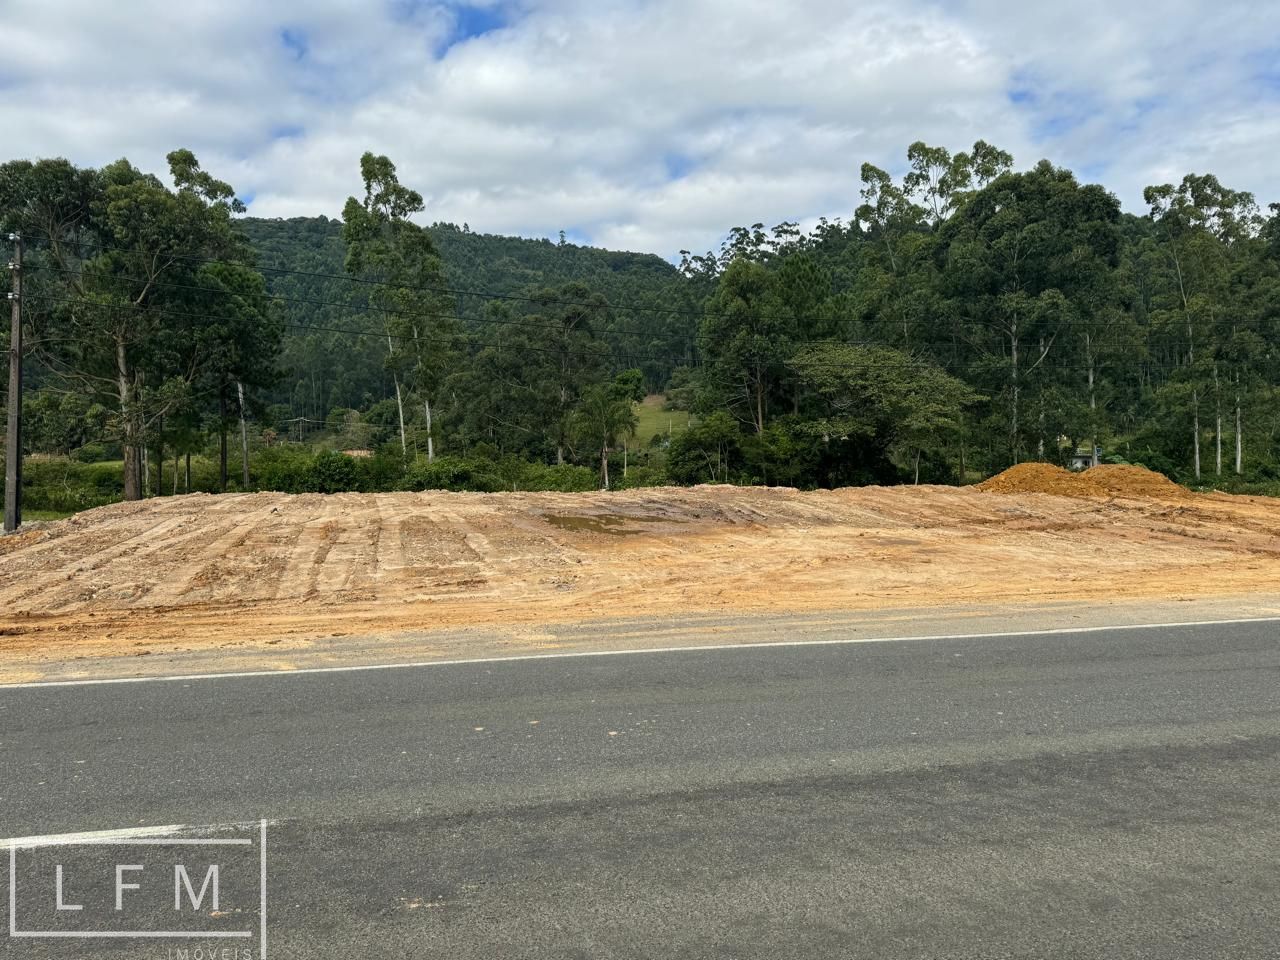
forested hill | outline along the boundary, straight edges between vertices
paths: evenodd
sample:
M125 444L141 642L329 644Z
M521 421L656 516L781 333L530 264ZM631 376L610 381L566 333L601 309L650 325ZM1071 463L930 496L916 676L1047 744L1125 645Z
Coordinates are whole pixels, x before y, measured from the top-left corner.
M674 266L656 255L608 250L546 240L478 233L447 223L434 224L429 230L444 262L449 285L461 289L516 295L535 288L560 286L570 282L582 283L612 302L629 302L667 296L678 276ZM245 217L237 222L258 252L263 266L342 274L345 251L341 236L342 222L322 216L312 218L268 219Z
M687 311L693 307L676 267L656 255L614 251L562 242L486 234L443 222L429 229L441 257L448 286L461 293L449 297L450 309L464 319L462 324L484 332L488 318L500 305L517 313L525 313L523 300L502 300L577 285L617 306L606 319L603 336L621 362L644 369L654 387L664 383L675 360L687 350L696 322ZM362 302L361 289L343 277L345 252L341 221L323 217L282 219L241 218L237 224L255 247L271 293L279 297L286 322L284 364L289 373L288 394L275 398L290 405L294 415L322 419L334 408L361 408L386 396L386 342L366 334L382 327L351 305ZM336 331L358 328L367 335L346 336Z

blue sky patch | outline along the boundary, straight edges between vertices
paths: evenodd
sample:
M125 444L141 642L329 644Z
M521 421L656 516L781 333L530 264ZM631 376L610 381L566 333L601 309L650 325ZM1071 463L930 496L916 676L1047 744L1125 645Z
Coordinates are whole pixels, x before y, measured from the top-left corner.
M1051 114L1039 119L1033 124L1032 132L1035 139L1042 140L1060 137L1079 127L1084 121L1084 117L1078 112Z
M1272 48L1260 52L1248 58L1258 66L1254 76L1260 86L1265 90L1274 94L1280 94L1280 48Z
M502 7L490 7L484 8L465 5L455 8L455 42L463 42L506 27L507 19Z
M300 61L306 57L309 47L306 32L298 28L286 28L280 30L279 36L282 46L292 54L295 60Z
M696 161L686 155L678 153L668 153L663 158L668 178L673 181L682 179L690 174L697 166Z
M511 24L506 7L501 4L490 6L477 6L465 3L451 3L444 5L452 20L452 28L436 50L437 57L441 57L452 47L505 28Z

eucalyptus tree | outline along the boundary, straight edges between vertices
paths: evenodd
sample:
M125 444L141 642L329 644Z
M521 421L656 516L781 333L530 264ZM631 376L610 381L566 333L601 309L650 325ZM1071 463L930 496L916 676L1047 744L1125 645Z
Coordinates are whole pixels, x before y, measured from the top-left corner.
M552 440L557 465L565 462L572 438L574 409L591 386L604 378L608 363L608 348L601 336L611 317L610 305L603 296L578 283L569 283L558 289L544 288L531 297L538 312L526 318L530 355L526 362L541 372L542 387L538 390L541 419Z
M449 422L461 443L488 443L501 451L563 464L571 458L575 430L574 412L583 396L606 377L610 350L600 335L612 316L605 297L578 283L532 291L523 311L503 302L490 303L478 334L479 350L448 378L445 389L450 397Z
M855 212L855 220L865 232L867 241L861 249L854 302L856 311L865 323L878 325L879 337L908 349L925 348L937 353L949 331L937 329L940 310L934 298L936 286L932 253L936 231L980 188L1010 169L1013 157L981 140L970 151L952 154L949 150L917 141L907 149L908 170L898 185L887 171L868 163L861 167L862 203Z
M715 294L709 299L699 334L704 358L702 407L727 409L759 435L764 432L770 413L771 402L778 398L779 389L789 376L785 363L793 351L797 325L780 294L779 275L760 264L740 258L730 263L721 276Z
M1155 323L1181 322L1185 335L1185 351L1180 380L1190 397L1193 474L1197 481L1202 478L1202 401L1207 393L1214 398L1216 473L1222 472L1223 397L1220 349L1223 339L1233 339L1241 315L1230 278L1256 237L1263 223L1252 194L1227 188L1213 175L1188 174L1179 185L1165 184L1147 187L1143 194L1158 230L1159 247L1166 266L1163 310L1152 317ZM1243 420L1241 406L1236 402L1236 420Z
M858 250L858 266L851 303L858 319L868 326L871 337L910 348L919 337L919 327L928 311L921 309L921 294L928 288L930 237L930 211L915 198L920 178L941 176L925 169L913 170L899 187L886 171L867 163L861 169L863 203L855 210L855 221L865 233L866 241Z
M369 282L368 303L381 318L388 351L386 364L393 377L402 453L408 454L405 406L406 394L412 385L423 405L427 459L434 459L437 444L433 427L432 400L448 370L456 344L456 324L451 314L453 302L447 294L442 264L429 231L409 219L426 208L421 194L399 183L395 165L386 157L367 152L359 160L365 191L363 201L349 196L343 211L343 238L347 248L346 269L353 276Z
M1035 436L1037 453L1043 457L1047 440L1057 434L1050 429L1047 400L1053 381L1049 374L1074 372L1066 362L1051 367L1048 360L1067 332L1087 326L1102 332L1107 301L1106 278L1117 262L1119 207L1115 198L1097 185L1081 186L1071 173L1043 161L1029 172L1001 175L967 201L939 232L938 258L942 288L977 357L977 370L996 375L988 387L1005 397L1009 458L1015 463L1024 458L1029 436ZM1026 396L1033 374L1042 400L1028 417Z

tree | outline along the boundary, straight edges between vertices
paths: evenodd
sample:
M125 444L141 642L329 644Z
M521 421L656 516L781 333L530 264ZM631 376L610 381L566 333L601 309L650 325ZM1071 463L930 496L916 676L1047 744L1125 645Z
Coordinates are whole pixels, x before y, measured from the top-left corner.
M36 356L55 376L109 410L107 431L122 444L125 499L143 496L142 454L166 417L201 399L194 387L214 366L249 381L267 380L279 339L267 316L260 274L238 263L210 264L205 260L243 261L248 254L234 229L231 213L243 209L230 186L202 171L190 150L174 150L168 158L175 191L121 159L99 171L82 171L61 160L6 165L0 176L0 201L6 223L34 233L32 265L45 271L29 303L37 343ZM238 288L237 302L229 307L220 295L228 283ZM229 344L237 340L253 345L239 352Z
M701 327L701 342L706 361L704 388L707 392L704 403L727 408L759 433L765 430L771 400L786 372L785 361L791 352L795 326L778 295L777 276L763 266L745 259L732 261L720 278L716 292L709 302Z
M628 393L626 385L616 382L609 384L598 384L586 392L574 414L575 434L587 448L600 451L600 488L607 491L610 487L608 464L609 454L622 438L634 436L638 421L634 408L634 401Z
M190 302L208 317L196 333L198 349L205 359L195 380L195 389L217 397L217 427L219 435L219 488L225 491L228 471L227 434L232 403L239 421L242 443L242 489L248 487L247 420L254 410L262 410L262 404L253 391L269 389L281 376L277 362L284 330L283 322L268 297L264 278L257 270L240 264L219 262L201 265L196 274L199 298Z
M739 427L727 412L716 411L694 422L689 429L673 439L668 453L667 470L670 477L678 483L726 483L730 480L732 461L739 455L741 437Z
M363 201L349 197L343 211L343 237L347 246L346 269L351 274L372 283L368 293L368 304L382 317L387 346L387 368L392 374L397 406L402 454L408 452L404 395L411 384L423 404L428 461L435 456L432 401L448 368L454 341L454 324L448 312L450 304L445 292L442 266L430 233L408 219L426 208L420 194L400 184L394 165L387 157L365 152L359 163L366 192Z
M1098 185L1081 186L1071 173L1043 161L1030 172L1002 175L976 193L939 232L936 256L947 310L955 317L960 333L977 355L973 365L979 381L988 379L993 392L1003 393L1007 406L1008 461L1022 461L1030 438L1034 438L1038 457L1044 458L1048 441L1057 435L1049 425L1049 395L1070 365L1048 363L1054 349L1070 338L1063 335L1096 317L1109 300L1105 279L1119 259L1119 202ZM1029 386L1039 393L1030 417L1026 400Z
M868 242L859 249L859 267L851 299L856 315L865 325L856 331L870 338L895 341L906 349L912 346L917 328L929 314L921 301L926 300L930 277L927 265L930 236L925 226L925 210L911 201L903 190L896 187L884 171L867 164L863 168L863 204L856 213L857 221L865 226Z
M526 302L527 312L521 313L510 303L492 303L488 308L477 354L448 380L447 389L452 405L450 420L462 443L485 442L503 451L563 464L570 457L574 431L573 414L586 390L604 379L608 358L608 347L598 334L610 317L610 308L602 296L577 283L558 288L533 291Z
M1257 237L1263 223L1252 194L1227 188L1213 175L1188 174L1179 185L1165 184L1147 187L1143 194L1159 232L1160 246L1168 269L1166 302L1181 318L1185 331L1185 363L1182 373L1190 394L1193 471L1196 481L1202 477L1201 432L1201 399L1207 391L1213 393L1216 411L1216 473L1222 470L1222 396L1217 343L1224 325L1239 315L1230 280L1246 247ZM1242 411L1237 394L1236 421L1242 423Z
M855 436L876 437L890 457L896 455L911 466L915 484L919 483L921 454L941 450L960 436L965 410L979 400L978 394L958 379L899 350L829 342L810 346L797 353L790 364L815 394L817 417L811 421L811 430L828 439Z

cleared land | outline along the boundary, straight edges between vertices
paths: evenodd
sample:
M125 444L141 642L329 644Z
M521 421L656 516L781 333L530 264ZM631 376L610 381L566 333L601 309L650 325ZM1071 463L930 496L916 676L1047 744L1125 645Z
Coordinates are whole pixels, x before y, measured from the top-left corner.
M1077 599L1191 598L1280 593L1280 499L1195 494L1140 473L1068 479L1026 466L1018 476L997 478L991 489L934 487L860 488L834 491L717 487L651 489L605 494L487 494L195 495L108 506L0 539L0 659L11 661L293 643L343 636L391 635L440 627L529 624L526 649L538 649L537 626L612 617L707 613L893 609L937 604L1022 603ZM1054 483L1084 484L1064 496L1016 491Z

